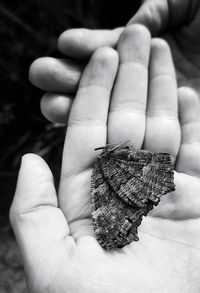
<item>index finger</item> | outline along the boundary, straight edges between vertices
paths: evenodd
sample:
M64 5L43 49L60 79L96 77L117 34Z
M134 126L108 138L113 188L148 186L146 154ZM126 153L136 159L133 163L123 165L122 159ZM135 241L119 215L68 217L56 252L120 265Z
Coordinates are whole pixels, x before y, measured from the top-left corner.
M106 143L107 131L107 117L111 91L117 70L118 62L118 55L112 48L101 48L96 51L92 57L82 76L76 98L73 103L69 118L63 155L62 174L76 173L88 168L93 161L96 155L93 149L99 146Z
M73 235L77 229L72 227L71 222L76 226L77 219L86 219L90 213L90 199L89 195L90 189L90 181L92 166L98 153L94 151L95 148L106 144L107 134L107 118L111 91L117 70L118 64L118 55L113 49L107 48L101 48L95 52L84 72L81 80L77 95L74 101L69 118L63 154L63 158L59 191L59 203L66 216L70 226L70 230ZM88 224L85 228L88 229Z

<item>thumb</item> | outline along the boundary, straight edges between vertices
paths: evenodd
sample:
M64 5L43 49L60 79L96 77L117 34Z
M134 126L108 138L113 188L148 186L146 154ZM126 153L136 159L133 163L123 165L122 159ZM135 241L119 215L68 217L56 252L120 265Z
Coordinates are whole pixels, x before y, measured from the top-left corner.
M19 173L15 196L10 211L10 220L24 261L25 267L32 268L41 265L45 265L47 263L40 260L56 258L54 255L58 249L54 249L57 244L69 234L69 229L65 218L62 212L58 207L57 195L54 186L53 177L49 168L43 159L36 155L32 154L27 154L22 159L21 167Z
M177 1L171 0L166 1L154 0L144 0L143 3L136 14L134 16L129 22L128 25L136 23L142 24L146 26L150 31L153 36L157 36L162 33L167 29L168 30L173 27L177 26L183 23L188 21L192 14L194 9L193 5L191 4L192 0L175 0Z

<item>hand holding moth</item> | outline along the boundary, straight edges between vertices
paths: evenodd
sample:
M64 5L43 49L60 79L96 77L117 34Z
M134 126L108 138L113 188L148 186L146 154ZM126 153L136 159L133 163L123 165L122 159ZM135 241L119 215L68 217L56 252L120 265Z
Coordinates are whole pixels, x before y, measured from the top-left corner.
M124 31L119 42L119 60L116 52L108 48L99 49L94 54L84 72L70 113L65 142L58 199L54 188L52 175L48 167L40 157L33 155L28 155L23 158L15 196L11 211L11 221L23 256L29 292L60 292L93 293L122 292L126 293L141 292L163 292L180 291L182 287L188 293L192 286L199 290L198 277L200 232L198 228L200 224L199 216L200 204L198 195L200 191L199 115L199 105L195 95L190 91L180 99L180 125L178 117L178 100L175 74L169 48L164 41L157 39L151 40L149 32L141 25L133 25ZM175 176L176 192L163 196L163 201L153 210L152 215L146 217L139 228L140 240L124 247L121 251L107 251L101 248L94 236L91 217L91 205L90 184L92 169L98 153L93 150L108 143L119 143L129 140L135 149L147 149L155 153L164 152L171 154L175 163Z

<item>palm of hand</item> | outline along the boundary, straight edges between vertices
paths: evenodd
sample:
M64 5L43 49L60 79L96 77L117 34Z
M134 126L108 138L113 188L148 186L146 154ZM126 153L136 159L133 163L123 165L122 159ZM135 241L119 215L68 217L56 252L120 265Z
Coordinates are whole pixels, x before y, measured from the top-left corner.
M72 263L70 263L72 268L67 280L65 272L69 266L66 262L66 269L63 269L64 275L59 276L61 287L66 288L73 283L74 292L154 292L163 292L164 288L166 292L176 292L182 289L187 293L188 288L198 286L195 280L198 273L194 268L198 261L198 248L193 245L195 235L194 222L198 224L198 220L186 221L199 215L199 209L194 208L196 201L196 195L200 190L200 182L197 173L190 169L190 165L196 160L197 152L193 148L193 143L185 146L185 141L189 139L188 131L190 135L195 122L195 131L193 128L191 139L195 139L196 127L199 127L197 114L193 117L194 110L198 113L199 102L193 96L189 101L187 96L182 97L185 102L181 102L182 132L183 136L181 146L177 145L177 140L165 140L164 149L172 153L176 149L180 151L176 154L176 174L175 178L177 187L175 192L164 197L162 203L153 211L152 215L145 218L139 230L140 242L134 242L119 251L105 251L98 244L94 236L91 219L90 196L91 165L93 165L96 155L94 151L90 152L87 159L86 168L78 175L73 178L73 185L69 184L72 180L67 171L64 186L60 188L80 199L74 203L71 195L69 201L66 197L61 203L68 217L72 238L76 240L76 245L73 241L73 249L70 245ZM163 143L156 140L155 136L160 135L160 129L157 134L154 127L154 140L149 133L148 124L152 128L157 117L151 116L147 120L146 130L139 122L138 130L139 136L132 134L138 139L133 142L139 149L144 144L154 150L163 149ZM115 130L118 144L125 139L121 127L123 118L119 118L117 125L110 130L111 136ZM168 131L178 136L177 121L173 117L172 128ZM165 112L164 119L170 120L166 110L167 102L161 110ZM104 136L106 130L98 131L98 138ZM188 116L186 114L186 109L190 109ZM188 206L188 197L192 199ZM192 152L193 159L189 156ZM107 139L112 141L112 137ZM191 159L191 164L187 165ZM77 284L75 280L80 280Z
M176 292L180 290L187 292L191 289L195 291L199 289L199 284L197 283L199 258L199 247L195 247L196 239L196 233L195 229L199 224L199 220L187 221L174 221L170 218L164 219L162 217L166 217L166 207L169 202L157 207L156 212L160 217L154 217L148 216L143 221L139 231L140 242L134 242L124 248L120 251L106 251L99 246L94 236L91 220L90 201L90 191L89 189L92 169L82 171L83 172L73 179L73 185L74 193L81 192L77 197L86 199L70 211L72 215L77 214L80 216L71 220L70 227L73 235L58 246L58 251L53 252L57 255L56 259L51 259L53 265L43 268L41 276L42 282L37 280L37 283L44 283L43 275L52 276L52 267L56 267L58 272L53 278L54 281L50 285L54 292L74 292L78 293L91 292L144 292L162 292L164 287L166 292ZM196 180L193 176L181 174L179 190L172 195L168 195L166 198L172 196L181 200L186 196L190 196L190 188L185 188L185 185L189 187ZM177 213L172 215L188 219L195 210L193 203L189 208L189 212L179 207L180 202L178 199L173 207ZM192 196L200 191L200 185L198 181L192 191ZM79 185L81 180L82 186ZM184 189L185 194L182 193Z
M148 107L146 112L147 86L147 69L150 44L150 37L144 29L137 26L133 28L128 28L119 46L120 65L110 107L109 103L110 93L117 68L115 59L112 54L99 58L100 51L92 59L83 75L78 93L72 107L66 137L59 197L60 206L66 217L65 219L60 209L49 208L39 221L45 222L50 218L56 218L56 223L47 223L52 245L47 243L40 256L35 257L26 265L28 284L31 292L105 292L176 292L180 290L187 292L192 288L198 292L199 284L197 278L199 264L198 243L199 233L195 229L199 223L199 202L198 195L200 188L199 175L200 171L199 164L199 102L194 93L188 90L182 96L180 100L180 114L182 139L180 146L175 76L169 51L165 44L157 40L152 42L151 46L152 54L150 66ZM97 154L92 149L106 144L106 139L110 142L120 143L128 139L132 141L136 149L144 148L155 152L166 151L172 154L176 159L176 169L175 182L177 186L176 193L163 197L163 202L153 211L152 215L145 218L139 230L140 241L132 243L119 251L106 251L101 248L94 237L91 222L90 197L90 182L92 167ZM66 227L66 219L68 223L70 234L65 231L58 231L58 227ZM106 124L109 107L108 125ZM55 241L57 233L60 239ZM187 204L190 196L190 205ZM142 52L138 48L144 48ZM32 250L33 256L36 251Z
M199 249L183 239L181 242L180 237L183 232L191 235L189 231L192 226L181 225L181 223L174 227L175 224L169 221L163 222L158 219L146 219L144 224L148 232L140 232L140 238L139 242L130 244L121 251L116 251L108 252L101 249L93 236L83 235L78 238L76 243L69 247L69 239L67 245L61 245L55 253L57 257L49 261L52 265L45 267L37 280L37 284L43 284L47 274L50 278L49 287L53 289L52 292L74 292L78 293L91 292L115 292L117 291L126 293L135 292L139 293L148 292L176 292L182 288L188 293L191 287L198 292L199 286L197 282L199 273L198 267L199 261ZM35 292L47 292L42 287L37 286ZM52 270L55 266L58 272L52 276ZM159 230L164 229L153 235L154 229ZM191 253L189 260L186 256ZM179 241L174 240L175 235Z
M64 273L55 278L55 292L63 291L67 293L66 287L71 292L81 293L88 292L138 292L162 292L165 285L165 292L176 292L182 288L187 292L188 288L198 289L196 282L199 272L197 268L199 261L199 247L195 247L194 243L196 232L194 229L194 222L199 226L199 221L189 222L171 220L148 216L143 221L139 231L140 242L134 242L124 248L120 251L106 251L100 247L95 238L92 228L90 213L90 208L83 213L83 206L89 207L90 202L86 201L76 208L76 212L84 220L76 219L71 224L71 230L74 225L74 234L71 239L72 245L67 244L63 252L65 261L62 264L62 268L57 271ZM87 171L87 174L84 174L82 190L87 190L91 176L91 171ZM89 199L90 195L89 189L85 194L79 196ZM69 260L70 262L70 273L66 274L69 270ZM66 252L71 258L65 256ZM177 193L173 196L180 196ZM76 238L76 244L73 242ZM77 186L75 178L74 182ZM189 181L184 183L189 184Z

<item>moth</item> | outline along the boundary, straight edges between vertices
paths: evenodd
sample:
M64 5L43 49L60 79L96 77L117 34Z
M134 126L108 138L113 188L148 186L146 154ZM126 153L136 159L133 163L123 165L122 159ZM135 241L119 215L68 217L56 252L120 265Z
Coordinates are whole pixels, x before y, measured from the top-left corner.
M143 216L146 216L150 210L159 203L161 196L175 190L173 165L170 154L166 153L155 153L145 150L134 151L133 147L126 143L118 145L107 145L101 148L95 150L103 149L102 153L97 158L93 170L91 179L92 217L94 232L97 240L102 247L106 249L117 248L121 248L133 241L139 240L138 235L138 226L141 224Z

